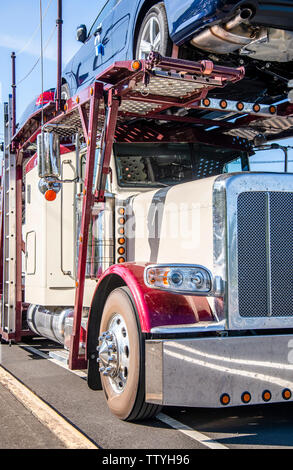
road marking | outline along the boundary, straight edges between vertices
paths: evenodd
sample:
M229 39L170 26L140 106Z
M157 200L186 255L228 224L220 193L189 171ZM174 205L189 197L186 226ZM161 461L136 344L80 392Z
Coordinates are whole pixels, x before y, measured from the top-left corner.
M62 362L50 357L48 354L41 351L33 347L26 345L22 343L18 345L25 350L41 357L48 360L53 363L80 377L84 379L87 379L87 375L86 373L79 370L70 370L67 365L66 365Z
M73 426L30 390L2 367L0 365L0 382L9 392L13 394L20 403L24 406L64 444L67 449L98 449L89 439Z
M186 435L194 440L211 449L229 449L229 448L218 442L199 432L180 422L168 416L163 413L160 413L155 417L164 423Z

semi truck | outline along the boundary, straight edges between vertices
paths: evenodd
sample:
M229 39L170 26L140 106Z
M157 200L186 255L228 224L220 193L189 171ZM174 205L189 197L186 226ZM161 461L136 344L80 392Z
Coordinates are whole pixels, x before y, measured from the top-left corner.
M192 62L151 54L148 59L113 63L89 87L62 104L60 112L53 101L44 104L13 135L11 98L4 106L5 136L2 176L1 261L3 273L0 331L2 342L20 342L23 338L37 335L58 343L70 369L87 369L88 385L93 390L103 390L110 409L119 419L133 421L155 416L163 406L222 407L283 402L293 400L293 364L289 358L293 342L293 176L288 171L288 152L284 151L284 166L279 172L251 171L252 160L260 148L279 148L269 142L293 135L293 105L286 101L281 103L230 101L228 90L245 75L244 69L218 66L210 61Z

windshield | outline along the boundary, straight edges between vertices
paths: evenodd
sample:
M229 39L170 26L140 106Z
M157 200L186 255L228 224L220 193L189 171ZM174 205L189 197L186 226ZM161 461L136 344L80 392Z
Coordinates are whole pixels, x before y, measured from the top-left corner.
M278 144L267 145L267 148L262 148L256 149L254 154L249 157L247 169L243 168L243 161L239 158L233 160L225 165L224 171L228 173L232 173L241 171L264 172L285 173L283 172L293 173L293 158L292 147L288 146L282 146Z
M137 186L145 187L154 186L168 186L190 181L222 173L225 165L227 162L237 158L242 158L246 153L238 150L221 148L202 144L176 143L134 144L120 143L114 145L114 152L117 169L118 179L118 185L130 187Z

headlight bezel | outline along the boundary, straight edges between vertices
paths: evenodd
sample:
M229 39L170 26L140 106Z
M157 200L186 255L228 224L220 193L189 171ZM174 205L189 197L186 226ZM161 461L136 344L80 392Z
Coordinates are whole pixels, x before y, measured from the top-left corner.
M215 279L209 269L199 264L184 264L174 263L176 264L166 263L161 264L151 264L147 266L144 271L144 281L146 286L153 289L177 294L210 297L221 297L223 290L219 279ZM179 280L181 275L181 283L175 282L175 279ZM151 275L153 278L151 281Z

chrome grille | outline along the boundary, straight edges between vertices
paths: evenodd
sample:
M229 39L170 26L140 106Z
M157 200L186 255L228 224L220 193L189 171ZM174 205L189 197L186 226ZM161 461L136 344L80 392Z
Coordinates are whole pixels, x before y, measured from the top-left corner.
M239 316L244 317L293 317L293 192L280 192L252 191L241 193L238 198L237 213L238 269Z

